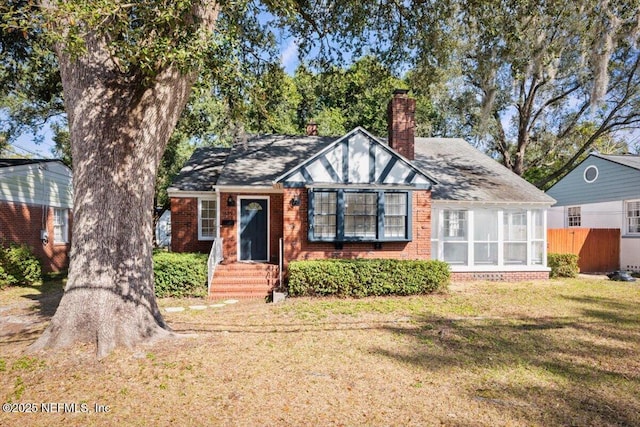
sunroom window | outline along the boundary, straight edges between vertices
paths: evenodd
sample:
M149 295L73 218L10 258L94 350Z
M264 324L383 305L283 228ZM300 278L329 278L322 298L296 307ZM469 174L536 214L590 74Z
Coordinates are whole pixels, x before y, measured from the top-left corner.
M527 260L527 211L505 211L503 216L504 220L503 224L504 230L504 260L505 264L526 264Z
M431 254L433 259L442 260L454 266L477 267L482 271L491 271L496 266L512 266L518 268L523 265L545 265L546 247L545 209L513 210L484 208L472 209L442 209L434 208L432 219Z
M476 225L474 228L474 252L475 264L497 265L498 261L498 216L497 211L487 210L479 210L474 212L474 221Z
M544 264L546 230L544 224L544 212L540 210L533 210L531 213L532 230L531 243L531 260L532 264L540 265Z
M314 241L334 241L338 242L349 241L407 241L411 239L409 223L410 219L410 200L408 191L403 192L375 190L362 190L358 191L342 189L330 190L317 190L309 190L310 209L309 214L309 240Z
M444 212L443 217L443 225L444 229L443 238L443 253L444 261L454 264L467 264L468 260L468 245L467 241L468 237L468 212L464 210L449 210Z

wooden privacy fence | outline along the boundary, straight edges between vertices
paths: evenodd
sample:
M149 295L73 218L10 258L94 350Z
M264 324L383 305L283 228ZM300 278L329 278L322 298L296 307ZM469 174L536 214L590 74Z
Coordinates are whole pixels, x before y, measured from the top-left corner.
M571 253L579 256L578 264L581 272L607 272L619 269L620 251L620 229L614 229L565 228L565 229L547 229L548 253Z

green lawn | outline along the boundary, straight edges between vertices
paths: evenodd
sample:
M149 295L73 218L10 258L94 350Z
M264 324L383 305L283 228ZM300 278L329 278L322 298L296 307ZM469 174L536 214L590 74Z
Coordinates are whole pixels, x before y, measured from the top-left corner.
M0 381L0 396L4 402L36 404L39 410L45 402L77 403L78 412L22 414L1 414L0 425L283 425L447 425L456 426L553 425L640 426L640 283L621 283L590 279L575 279L513 284L483 282L452 285L447 293L428 296L362 299L290 299L279 305L243 301L222 307L165 314L171 326L188 337L130 350L119 350L100 362L92 359L90 346L74 348L59 353L26 355L22 353L44 327L59 295L51 284L44 295L36 288L19 288L0 291ZM196 300L160 300L161 307L202 303ZM96 404L109 406L109 412L96 412Z

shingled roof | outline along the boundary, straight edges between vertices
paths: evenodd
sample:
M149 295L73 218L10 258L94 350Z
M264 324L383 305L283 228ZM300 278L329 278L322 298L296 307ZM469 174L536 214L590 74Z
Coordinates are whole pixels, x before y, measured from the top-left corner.
M640 170L640 155L633 155L629 154L625 155L607 155L592 153L591 155L613 162L639 170Z
M63 163L57 159L30 159L8 158L2 158L0 161L0 168L8 167L21 166L25 165L45 163L54 162L58 162Z
M186 191L211 191L213 186L217 183L220 173L231 150L230 148L210 147L202 147L196 149L189 160L181 170L168 189L169 191L173 190Z
M462 139L456 138L415 138L415 157L414 164L435 178L439 183L433 187L432 196L433 200L464 202L502 203L541 204L552 205L555 200L496 161L481 152Z
M233 148L216 148L210 147L198 148L174 180L169 190L192 191L210 191L214 185L266 187L272 188L274 180L282 174L318 152L337 139L336 137L264 135L249 137L245 140L235 144Z
M217 148L209 147L197 149L168 190L191 191L210 191L213 186L245 186L272 188L275 179L321 151L339 138L337 137L262 135L250 137L244 141L236 143L233 148ZM411 162L419 169L433 177L437 182L432 191L433 200L464 202L538 204L552 205L555 200L463 140L455 138L415 138L415 160Z

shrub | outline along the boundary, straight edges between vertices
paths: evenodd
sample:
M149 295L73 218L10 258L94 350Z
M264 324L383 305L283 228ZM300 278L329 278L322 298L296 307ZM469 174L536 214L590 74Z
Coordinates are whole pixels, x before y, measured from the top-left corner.
M288 269L289 277L288 288L290 296L320 296L333 295L343 297L359 297L389 295L402 295L423 294L436 291L447 287L450 275L449 268L446 263L438 261L399 260L377 259L359 259L353 260L329 259L329 260L295 261L290 263Z
M577 277L579 272L578 261L578 255L566 253L561 254L555 253L548 253L547 265L551 268L550 277L554 278L559 277Z
M153 256L155 292L157 297L204 297L207 293L207 255L196 253L182 253L156 252Z
M41 281L42 277L42 269L39 261L28 246L11 243L7 248L0 247L0 289L10 285L29 285Z

